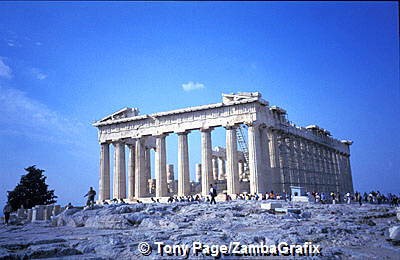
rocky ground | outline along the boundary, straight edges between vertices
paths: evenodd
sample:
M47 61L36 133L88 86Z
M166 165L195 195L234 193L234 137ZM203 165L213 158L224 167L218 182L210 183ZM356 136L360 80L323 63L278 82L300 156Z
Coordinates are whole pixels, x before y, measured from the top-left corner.
M44 258L71 259L155 259L176 258L165 254L161 256L157 251L157 242L163 242L167 245L186 244L192 246L195 241L209 245L228 245L232 242L239 242L243 245L258 244L262 243L269 245L285 242L289 244L303 244L308 241L320 246L322 255L314 256L265 256L259 257L222 255L222 258L235 259L239 258L258 259L262 258L267 259L400 259L400 246L393 241L388 241L388 231L390 227L400 224L396 217L395 208L384 205L328 205L299 203L295 205L284 202L283 208L298 207L303 213L278 214L261 208L260 204L266 201L235 201L231 202L221 202L216 205L187 203L155 204L111 205L90 210L68 209L50 222L46 221L21 225L0 226L0 259L21 259ZM139 242L148 242L153 250L149 256L145 256L138 251ZM196 257L191 250L188 258L215 258L199 253Z

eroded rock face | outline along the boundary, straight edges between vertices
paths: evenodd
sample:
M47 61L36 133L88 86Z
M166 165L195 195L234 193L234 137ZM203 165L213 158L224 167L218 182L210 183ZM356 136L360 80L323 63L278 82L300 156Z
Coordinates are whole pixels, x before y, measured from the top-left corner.
M365 205L361 207L354 205L325 205L302 203L282 203L282 207L300 209L299 213L292 212L280 213L261 208L261 201L234 201L214 205L193 203L112 205L82 210L69 208L50 222L32 223L21 226L0 226L0 258L15 259L41 257L53 258L63 256L69 259L135 259L143 257L137 250L138 244L143 241L149 243L155 250L156 246L155 242L163 242L170 245L179 244L191 244L196 241L210 244L228 244L232 242L239 242L243 244L252 244L256 243L275 244L282 242L303 244L306 240L322 246L325 259L345 259L355 255L361 255L365 258L373 257L384 248L386 253L382 258L391 259L400 253L400 247L393 243L398 237L399 229L388 229L398 225L395 209L384 205ZM163 259L153 251L149 258L156 259ZM391 241L385 241L390 237Z

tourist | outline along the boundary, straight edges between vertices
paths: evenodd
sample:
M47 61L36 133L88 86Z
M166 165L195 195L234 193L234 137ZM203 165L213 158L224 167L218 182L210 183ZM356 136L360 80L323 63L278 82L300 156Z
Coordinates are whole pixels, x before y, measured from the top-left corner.
M105 200L103 200L102 203L104 205L108 205L108 202Z
M9 202L7 202L7 203L3 209L5 224L8 225L9 223L10 215L12 211L12 208Z
M273 191L272 190L269 194L269 198L271 199L275 199L275 195Z
M200 202L200 196L197 194L195 198L195 201Z
M315 196L315 202L318 203L320 202L321 198L319 194L320 193L316 193Z
M124 204L125 202L121 197L120 199L120 203Z
M152 197L151 196L151 201L154 203L157 201Z
M356 199L359 203L360 206L362 206L362 198L360 193L357 193L356 198Z
M217 191L213 186L211 183L210 186L209 194L211 197L210 204L214 204L212 203L216 204L215 198L217 195Z
M94 205L94 201L96 193L96 191L92 188L94 187L90 187L90 189L86 195L84 195L84 197L88 197L86 205L92 207Z
M332 204L336 204L336 198L334 197L336 197L334 192L331 192Z
M351 202L351 196L349 192L347 193L346 194L346 200L347 204L350 204Z
M74 207L73 206L71 202L70 202L66 205L66 209L70 209Z

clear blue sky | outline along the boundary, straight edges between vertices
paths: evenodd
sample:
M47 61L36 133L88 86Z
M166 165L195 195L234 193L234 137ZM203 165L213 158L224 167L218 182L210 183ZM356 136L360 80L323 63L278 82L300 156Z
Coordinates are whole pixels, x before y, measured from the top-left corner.
M399 192L400 177L399 110L399 39L398 6L397 2L340 2L318 3L272 2L162 3L103 2L97 3L63 2L0 2L0 206L4 205L6 191L14 188L25 168L34 164L45 170L51 188L55 189L61 203L81 204L89 185L98 188L99 149L96 130L90 123L126 106L139 108L142 114L220 102L222 93L245 91L258 91L273 105L281 106L288 111L290 120L299 125L317 124L331 131L336 138L354 140L351 159L355 189L363 191L377 189L386 192ZM189 136L191 173L194 177L194 164L200 161L200 134L194 133ZM176 135L167 137L168 163L176 163ZM218 129L213 136L214 145L224 145L224 132ZM181 85L190 83L201 88L185 91Z

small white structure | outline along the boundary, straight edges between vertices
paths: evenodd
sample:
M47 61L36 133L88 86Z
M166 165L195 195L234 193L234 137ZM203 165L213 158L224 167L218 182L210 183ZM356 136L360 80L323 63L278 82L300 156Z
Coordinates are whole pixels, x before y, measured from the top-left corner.
M277 208L281 208L282 206L282 204L277 202L268 202L270 203L265 203L261 204L261 207L262 209L273 210Z

